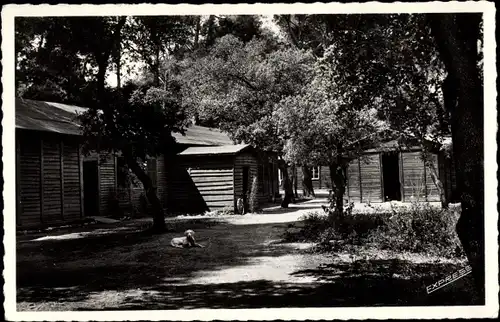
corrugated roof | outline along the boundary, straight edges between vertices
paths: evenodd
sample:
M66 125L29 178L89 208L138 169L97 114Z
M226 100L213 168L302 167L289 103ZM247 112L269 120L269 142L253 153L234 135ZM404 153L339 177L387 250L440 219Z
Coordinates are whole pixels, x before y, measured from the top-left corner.
M87 108L78 106L58 103L31 100L18 98L16 101L16 128L59 133L73 135L81 135L81 127L76 117L77 115L85 112ZM219 130L195 125L191 125L186 131L185 135L177 133L173 134L178 143L193 145L229 145L233 144L232 140L224 133Z
M238 153L252 146L248 144L239 144L237 145L211 146L212 147L192 147L188 148L180 153L178 154L183 156L204 155L233 155Z
M173 135L177 141L182 144L199 145L233 145L233 141L229 137L228 135L223 132L219 130L200 126L196 125L192 125L186 130L185 135L178 133L174 133Z
M81 128L76 117L78 113L83 113L86 109L81 107L69 105L47 102L22 99L17 98L15 110L16 118L16 128L59 133L73 135L81 135Z

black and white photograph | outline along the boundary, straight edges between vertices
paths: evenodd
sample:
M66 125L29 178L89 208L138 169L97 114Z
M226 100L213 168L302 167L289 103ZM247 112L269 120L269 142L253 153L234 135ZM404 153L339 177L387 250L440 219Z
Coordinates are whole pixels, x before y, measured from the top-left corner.
M4 265L5 319L20 321L82 320L188 320L446 318L498 317L497 145L495 3L484 2L428 3L173 5L9 5L2 7L2 106Z

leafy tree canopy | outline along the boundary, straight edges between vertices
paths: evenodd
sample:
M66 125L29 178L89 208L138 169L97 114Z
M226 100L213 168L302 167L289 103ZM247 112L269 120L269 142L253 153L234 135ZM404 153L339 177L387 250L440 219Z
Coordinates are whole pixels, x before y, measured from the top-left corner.
M246 44L231 35L226 35L218 40L207 56L190 63L190 68L186 70L182 77L186 82L185 88L190 94L190 103L196 106L198 116L204 120L211 120L223 130L228 132L235 141L249 143L260 148L281 151L283 146L282 139L277 134L273 113L277 103L287 96L294 95L306 83L310 80L313 58L309 53L292 48L275 50L269 47L267 41L254 39Z

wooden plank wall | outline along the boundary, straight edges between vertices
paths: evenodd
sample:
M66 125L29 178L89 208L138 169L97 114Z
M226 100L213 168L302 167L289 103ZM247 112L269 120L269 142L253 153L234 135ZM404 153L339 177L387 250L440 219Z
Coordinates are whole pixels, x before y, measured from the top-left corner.
M312 179L313 189L330 189L332 188L330 176L329 168L330 167L322 165L324 166L319 166L319 179ZM302 182L304 175L302 169L302 167L299 167L298 172L298 188L301 189L302 187Z
M270 154L266 154L261 160L257 159L258 167L259 193L259 204L263 205L264 204L272 201L273 187L272 188L273 175L272 171L273 167L273 156ZM302 187L300 181L298 187Z
M427 201L433 202L438 201L440 201L439 191L436 186L432 179L431 173L429 169L427 167L425 173L426 187ZM439 173L440 169L440 165L437 154L432 153L430 156L431 157L434 164Z
M374 154L367 154L361 157L360 162L361 193L362 202L382 202L382 185L381 174L380 153Z
M73 140L66 140L63 144L63 167L62 167L64 176L63 187L63 197L64 211L63 215L64 219L70 221L80 219L83 215L81 211L80 180L79 145L77 141Z
M123 183L119 182L119 176L121 176L121 172L123 171L127 173L128 176L129 171L124 159L117 155L116 162L116 182L117 196L119 201L119 205L124 214L132 216L134 215L134 211L133 206L131 201L132 199L132 184L127 186L127 180Z
M27 137L20 135L16 135L16 139L19 140L20 150L19 162L17 166L19 167L20 198L20 206L21 208L18 223L21 226L30 226L40 224L42 223L41 214L41 142L39 137Z
M19 148L18 166L19 200L20 204L18 225L22 227L29 227L75 221L81 218L80 177L79 148L75 138L51 134L28 132L17 132L16 137Z
M169 159L165 168L164 176L166 180L166 188L165 192L167 203L167 211L170 213L176 213L195 214L202 213L208 210L214 210L232 206L233 194L233 157L221 156L188 157L174 157Z
M269 187L269 196L271 201L273 200L273 196L279 198L279 184L278 163L278 159L277 154L271 152L268 156L268 165L267 169L269 174L268 177L268 182L266 183Z
M99 177L99 215L103 216L107 216L112 215L110 211L110 199L115 190L116 183L115 166L115 159L116 159L113 155L109 155L105 158L99 160L99 171L98 169Z
M426 177L424 164L421 158L421 153L417 151L418 152L402 152L402 169L399 171L403 171L403 182L404 188L403 201L407 202L414 201L426 201Z
M328 166L321 166L320 169L320 189L332 189L332 185L330 175L330 171Z
M43 205L43 221L48 223L51 222L56 222L63 219L61 193L62 193L61 176L60 147L60 142L52 138L51 139L47 138L42 141L43 157L43 196L44 200Z
M232 207L234 191L232 181L233 183L233 170L231 166L226 168L208 169L190 169L190 176L209 209L210 210L215 210L227 207Z
M258 163L256 157L252 154L248 152L244 152L237 155L234 160L234 193L233 204L235 211L236 209L237 200L242 197L243 193L243 167L248 166L249 168L248 189L252 189L251 188L252 181L254 176L257 176L257 167Z
M361 202L361 193L360 170L360 165L359 158L352 160L349 164L347 171L347 192L349 201L354 202Z

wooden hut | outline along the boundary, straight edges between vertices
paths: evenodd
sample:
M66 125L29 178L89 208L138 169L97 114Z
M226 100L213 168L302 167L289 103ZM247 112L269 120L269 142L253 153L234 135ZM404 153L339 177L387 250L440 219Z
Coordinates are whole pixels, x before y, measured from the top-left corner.
M80 127L72 121L76 111L82 111L77 107L72 107L65 105L18 99L16 105L16 198L17 204L16 213L18 226L28 227L44 224L51 225L81 219L83 212L83 159L80 152Z
M277 164L276 156L271 153L259 153L249 145L245 144L235 145L214 146L206 147L191 147L181 152L168 168L166 181L170 183L167 193L170 212L201 213L207 211L226 209L237 211L237 200L242 197L245 201L251 188L253 178L257 178L259 184L258 191L259 205L271 201L278 193Z
M417 146L403 146L396 140L390 140L370 149L366 149L359 158L351 160L348 167L347 180L346 199L353 202L366 202L375 203L393 200L406 202L415 201L440 201L439 192L431 177L429 169L425 166L421 156L421 148ZM448 200L456 200L457 196L456 181L453 160L446 157L443 152L433 148L431 155L439 173L439 177L444 186ZM313 189L332 189L328 166L313 167Z
M93 152L88 156L81 153L82 138L81 128L76 118L77 114L85 112L86 108L64 104L21 99L16 99L16 198L17 204L16 213L18 227L26 228L36 226L56 225L81 220L87 216L112 216L121 211L133 212L144 206L142 202L143 188L137 180L133 184L123 176L124 160L117 154L103 156ZM162 204L168 209L170 204L172 209L181 208L185 200L191 201L190 197L180 194L179 186L190 186L182 181L182 174L175 169L180 165L174 161L183 157L167 160L164 154L147 160L147 171L152 180ZM235 147L227 135L218 130L192 125L184 135L174 134L178 144L177 151L184 151L188 148L224 146L231 151ZM272 158L267 158L265 164L256 161L247 163L251 172L261 176L261 201L267 200L269 194L277 192L277 176L268 171L273 165ZM215 158L208 154L196 157L196 162L190 164L193 169L201 169ZM247 154L256 155L250 147L236 153L238 162ZM218 197L206 196L206 201L211 206ZM276 180L276 189L269 181ZM232 185L238 189L239 180ZM169 181L172 174L177 181ZM192 181L189 175L185 180ZM238 174L232 175L235 179Z

